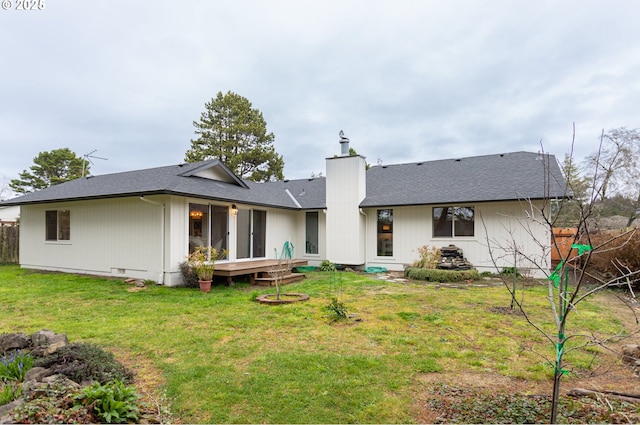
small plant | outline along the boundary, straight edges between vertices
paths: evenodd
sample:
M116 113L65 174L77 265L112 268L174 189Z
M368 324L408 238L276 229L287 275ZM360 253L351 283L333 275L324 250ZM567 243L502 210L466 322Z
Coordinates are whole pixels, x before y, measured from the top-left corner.
M132 381L133 374L116 360L113 353L102 350L99 346L87 343L73 343L61 348L54 353L37 361L36 365L41 367L50 368L55 374L61 374L78 383L86 381L96 381L103 384L110 381L115 380L123 381L128 383Z
M349 319L347 307L340 301L335 297L331 299L333 300L324 308L327 310L330 317L331 321L336 321Z
M15 400L21 396L22 392L22 385L15 385L12 383L8 383L1 388L0 393L0 406L7 404Z
M336 267L335 264L328 260L323 260L320 266L320 270L323 271L336 271Z
M522 275L516 267L504 267L501 272L500 274L502 275L509 276L514 276L518 278L522 278Z
M33 367L34 363L33 357L29 354L23 353L19 350L17 350L5 355L0 358L0 381L15 381L22 382L27 371Z
M104 423L127 423L132 421L137 422L140 411L138 404L138 396L135 387L131 386L127 386L121 381L115 380L103 385L96 383L89 387L86 387L76 399L82 405L87 406L95 411L98 418Z
M440 249L433 246L425 245L417 249L420 257L420 258L413 263L412 266L418 268L434 269L438 263L440 259L442 254Z
M24 403L14 409L11 413L11 418L14 423L96 423L95 415L89 412L85 407L78 405L75 399L80 391L71 386L66 385L63 380L57 380L50 383L36 385L25 397Z
M228 253L228 249L221 250L208 246L204 247L199 245L188 257L188 262L200 281L211 281L215 270L215 262L220 259L227 257Z

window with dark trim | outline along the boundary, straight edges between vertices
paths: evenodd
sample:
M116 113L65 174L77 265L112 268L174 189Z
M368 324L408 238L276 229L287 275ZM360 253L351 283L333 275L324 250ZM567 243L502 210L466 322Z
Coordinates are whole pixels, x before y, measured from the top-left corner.
M434 207L432 210L433 237L457 237L474 236L474 206L456 207L446 206L448 207Z
M393 209L382 209L377 211L377 256L393 256Z
M318 254L318 233L319 235L318 226L318 218L319 216L317 211L310 211L306 213L306 223L305 230L306 234L305 239L305 254Z
M48 241L65 241L70 240L70 210L47 210L45 213L45 239Z

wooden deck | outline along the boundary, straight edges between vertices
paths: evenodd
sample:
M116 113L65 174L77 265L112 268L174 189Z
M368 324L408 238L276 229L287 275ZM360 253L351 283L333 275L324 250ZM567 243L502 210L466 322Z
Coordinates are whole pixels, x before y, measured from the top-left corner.
M232 283L232 278L235 276L249 275L250 283L253 284L271 281L264 275L268 276L268 272L278 265L278 260L274 259L265 259L263 260L256 260L240 261L225 263L216 263L216 267L214 273L215 276L222 276L226 277L228 283ZM306 260L293 259L291 262L292 268L309 264Z

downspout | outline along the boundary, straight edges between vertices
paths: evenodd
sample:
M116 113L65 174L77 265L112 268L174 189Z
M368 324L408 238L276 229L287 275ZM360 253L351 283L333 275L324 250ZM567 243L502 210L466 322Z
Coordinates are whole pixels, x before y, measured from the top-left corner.
M364 216L365 218L365 242L364 251L365 265L365 269L366 271L368 261L367 260L367 256L368 236L368 215L364 212L362 208L359 209L360 214Z
M145 198L142 194L139 199L144 202L162 207L161 216L161 272L159 276L158 285L164 285L165 265L165 235L166 213L166 207L164 203L159 203Z

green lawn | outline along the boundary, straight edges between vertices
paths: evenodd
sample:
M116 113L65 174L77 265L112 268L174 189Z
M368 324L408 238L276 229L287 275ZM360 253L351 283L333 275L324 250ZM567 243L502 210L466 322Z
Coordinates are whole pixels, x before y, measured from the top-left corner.
M233 287L215 286L208 295L195 289L150 286L139 292L127 291L132 287L120 281L89 277L24 271L15 266L0 266L0 332L34 332L45 328L67 334L71 342L93 342L136 359L150 361L161 373L172 411L179 421L193 423L410 423L416 421L414 398L421 375L473 371L548 382L552 371L537 352L553 357L553 347L519 316L495 312L495 307L509 307L509 294L500 286L477 287L464 283L453 289L430 284L388 282L353 273L309 273L306 281L286 286L283 290L308 293L312 298L308 302L270 307L252 301L257 293L274 292L272 288L257 289L240 284ZM572 331L618 332L622 322L601 305L611 296L604 294L582 306L571 327ZM537 322L551 331L545 286L526 289L525 300ZM360 321L330 323L324 308L336 295ZM590 367L592 350L567 355L573 367Z

